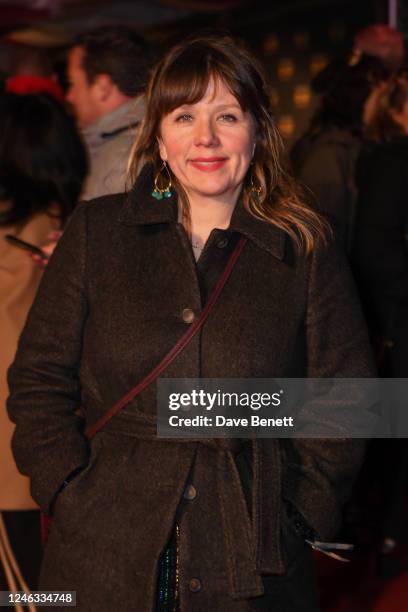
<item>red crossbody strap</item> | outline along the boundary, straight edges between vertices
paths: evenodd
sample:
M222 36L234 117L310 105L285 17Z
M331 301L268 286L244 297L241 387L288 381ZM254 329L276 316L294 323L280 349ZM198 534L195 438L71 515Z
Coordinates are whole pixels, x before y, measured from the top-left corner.
M212 308L215 304L234 267L237 260L247 242L247 238L241 237L238 243L229 259L225 268L210 296L200 316L189 328L173 348L169 351L158 365L153 370L91 426L84 432L89 440L115 415L126 405L138 395L162 373L185 347L202 326L207 318Z

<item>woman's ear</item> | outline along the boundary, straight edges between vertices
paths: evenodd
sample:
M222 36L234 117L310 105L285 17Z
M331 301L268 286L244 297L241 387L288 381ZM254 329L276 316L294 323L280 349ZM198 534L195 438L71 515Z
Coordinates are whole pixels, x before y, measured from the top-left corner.
M163 161L167 161L168 157L166 148L161 138L158 135L157 140L159 148L159 152L160 156Z

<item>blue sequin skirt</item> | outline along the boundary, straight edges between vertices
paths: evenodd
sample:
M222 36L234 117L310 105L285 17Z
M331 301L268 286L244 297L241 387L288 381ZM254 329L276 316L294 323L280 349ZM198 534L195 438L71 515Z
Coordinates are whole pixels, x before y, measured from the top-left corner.
M180 609L179 604L179 526L176 524L173 529L173 531L167 547L162 556L159 563L158 583L157 592L156 612L179 612Z

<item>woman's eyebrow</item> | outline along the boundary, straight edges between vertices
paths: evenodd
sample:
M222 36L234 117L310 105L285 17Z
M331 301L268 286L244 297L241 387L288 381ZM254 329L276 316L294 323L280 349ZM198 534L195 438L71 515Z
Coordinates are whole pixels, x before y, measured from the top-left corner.
M217 106L216 105L216 110L230 109L233 108L242 111L242 109L240 105L236 103L228 103L226 104L221 104Z
M241 106L237 103L232 102L230 103L217 105L215 108L216 111L233 108L242 111L242 110ZM178 112L182 110L188 110L195 106L198 103L184 103L186 104L182 104L171 111L169 112Z

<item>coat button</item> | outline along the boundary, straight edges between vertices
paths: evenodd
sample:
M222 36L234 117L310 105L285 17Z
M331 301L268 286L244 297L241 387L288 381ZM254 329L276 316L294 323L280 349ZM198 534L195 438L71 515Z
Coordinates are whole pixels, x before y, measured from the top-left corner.
M221 249L225 248L228 244L228 240L225 236L224 238L221 238L217 243L217 247Z
M189 583L189 588L191 592L197 592L201 590L201 581L197 578L192 578Z
M191 484L185 488L185 490L183 496L185 499L190 501L194 500L197 494L196 488Z
M189 324L193 322L195 318L195 315L193 311L189 308L185 308L182 312L182 318L185 323Z

